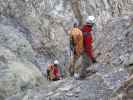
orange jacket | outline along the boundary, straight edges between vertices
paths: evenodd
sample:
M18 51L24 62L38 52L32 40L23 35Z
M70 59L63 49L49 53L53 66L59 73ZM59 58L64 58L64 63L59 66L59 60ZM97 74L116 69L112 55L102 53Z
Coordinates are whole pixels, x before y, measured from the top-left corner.
M54 79L53 78L52 72L53 70L53 64L48 64L48 69L46 70L50 73L46 73L48 74L47 78L50 80Z
M83 49L83 36L82 31L78 28L73 28L71 31L70 35L70 39L74 38L73 39L74 45L74 50L77 56L79 56Z

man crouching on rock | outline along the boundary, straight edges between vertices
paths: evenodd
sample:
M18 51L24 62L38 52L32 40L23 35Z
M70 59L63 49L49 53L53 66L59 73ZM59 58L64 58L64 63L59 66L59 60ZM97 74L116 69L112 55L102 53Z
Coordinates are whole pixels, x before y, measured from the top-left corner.
M59 67L58 68L59 63L58 60L55 60L54 63L52 74L53 75L52 80L55 81L60 80L61 77Z
M50 64L48 67L47 72L47 76L48 80L56 81L61 79L60 70L58 66L59 64L58 60L56 60L55 59L54 64Z

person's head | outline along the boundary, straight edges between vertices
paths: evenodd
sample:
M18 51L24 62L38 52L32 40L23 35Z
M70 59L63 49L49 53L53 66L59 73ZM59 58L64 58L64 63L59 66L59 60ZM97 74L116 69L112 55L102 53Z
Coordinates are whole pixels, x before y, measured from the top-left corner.
M74 28L78 27L78 25L79 24L75 23L73 25Z
M76 19L75 18L73 25L74 29L75 28L79 26L79 21Z
M54 66L55 66L59 65L59 61L57 60L54 61Z

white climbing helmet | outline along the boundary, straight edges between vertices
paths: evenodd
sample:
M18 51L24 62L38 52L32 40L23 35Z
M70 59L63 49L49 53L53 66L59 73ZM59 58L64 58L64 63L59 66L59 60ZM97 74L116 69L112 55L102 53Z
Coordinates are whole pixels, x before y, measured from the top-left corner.
M59 64L59 62L60 61L56 60L55 59L54 64Z
M89 16L86 18L86 22L93 23L95 22L95 17L93 16Z

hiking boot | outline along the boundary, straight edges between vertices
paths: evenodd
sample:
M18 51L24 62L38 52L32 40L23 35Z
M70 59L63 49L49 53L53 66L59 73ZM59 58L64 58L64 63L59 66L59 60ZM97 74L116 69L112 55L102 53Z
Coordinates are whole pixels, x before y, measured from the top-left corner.
M84 80L86 77L86 75L80 75L79 80Z
M92 61L93 63L97 63L96 59L93 59Z
M73 77L74 76L74 72L70 72L70 76Z
M78 73L74 73L74 79L79 80L80 76Z
M91 76L95 74L96 74L97 71L95 70L90 70L87 75L87 77Z

